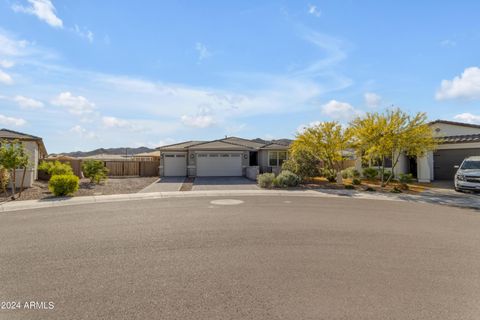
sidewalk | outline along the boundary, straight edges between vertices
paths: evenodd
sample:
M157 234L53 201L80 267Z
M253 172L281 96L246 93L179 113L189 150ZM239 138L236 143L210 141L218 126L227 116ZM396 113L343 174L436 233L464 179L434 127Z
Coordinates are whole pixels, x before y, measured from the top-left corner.
M354 190L330 190L322 189L300 190L224 190L190 191L186 192L178 191L110 195L44 199L40 200L13 201L0 204L0 212L6 212L31 209L36 209L63 206L89 204L122 201L146 200L170 198L205 197L228 197L251 196L296 196L319 197L329 197L359 199L390 201L405 201L445 205L480 210L480 196L464 197L425 195L389 194L362 192Z

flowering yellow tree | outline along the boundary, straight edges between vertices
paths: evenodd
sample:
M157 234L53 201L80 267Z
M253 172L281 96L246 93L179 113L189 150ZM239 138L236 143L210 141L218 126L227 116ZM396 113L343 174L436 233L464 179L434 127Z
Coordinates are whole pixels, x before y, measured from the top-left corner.
M316 159L322 161L324 173L327 177L335 177L338 172L343 169L343 163L346 159L345 154L345 150L349 148L351 137L351 131L342 127L342 125L337 122L324 122L314 126L305 128L305 130L297 135L291 146L290 152L293 158L297 154L305 153L306 152L311 155Z
M424 155L427 151L434 150L437 144L432 131L427 122L427 118L425 113L417 113L413 117L397 108L393 110L389 110L382 114L378 113L368 113L362 117L358 117L350 123L353 140L353 143L358 155L369 161L380 161L381 176L382 186L387 185L393 177L393 173L394 169L397 165L401 155L420 157ZM391 171L386 180L384 179L386 159L392 159Z

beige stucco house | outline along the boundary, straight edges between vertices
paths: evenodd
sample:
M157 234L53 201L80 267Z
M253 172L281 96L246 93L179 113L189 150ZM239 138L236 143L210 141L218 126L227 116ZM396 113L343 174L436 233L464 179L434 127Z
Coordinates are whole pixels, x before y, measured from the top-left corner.
M288 157L288 148L291 141L286 139L270 141L259 139L252 140L235 137L226 137L226 138L210 141L190 141L164 146L157 148L160 152L160 176L245 176L254 180L258 173L267 172L279 172L282 164Z
M463 160L470 156L480 156L480 125L442 120L437 120L429 123L435 136L439 139L439 143L435 151L428 152L425 156L417 158L413 158L401 155L398 163L393 173L397 176L403 173L411 173L420 182L430 182L436 180L453 180L456 170L454 165L460 165ZM361 161L357 159L356 165L357 169L361 169Z
M27 153L29 157L29 165L26 174L24 184L25 187L31 187L33 183L38 177L38 166L40 159L44 159L48 154L44 144L42 138L35 136L11 130L7 129L0 129L0 140L5 140L10 141L17 140L22 141L24 145ZM16 173L16 185L18 188L21 184L21 181L23 173L23 170L18 169Z

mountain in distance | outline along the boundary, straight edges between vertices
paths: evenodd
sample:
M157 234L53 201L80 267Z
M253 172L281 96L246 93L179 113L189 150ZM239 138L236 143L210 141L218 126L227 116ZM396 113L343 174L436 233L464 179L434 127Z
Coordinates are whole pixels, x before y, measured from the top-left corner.
M60 153L56 155L63 155L73 157L85 157L103 154L112 155L126 155L124 154L132 155L149 152L156 151L153 149L146 147L128 148L123 147L119 148L101 148L90 151L77 151L65 153Z

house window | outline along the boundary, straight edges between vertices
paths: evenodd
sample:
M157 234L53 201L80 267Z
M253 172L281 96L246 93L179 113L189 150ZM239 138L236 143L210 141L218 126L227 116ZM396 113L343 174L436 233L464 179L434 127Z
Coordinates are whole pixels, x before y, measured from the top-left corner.
M270 151L269 154L269 166L281 166L283 163L287 158L287 152L285 151Z

